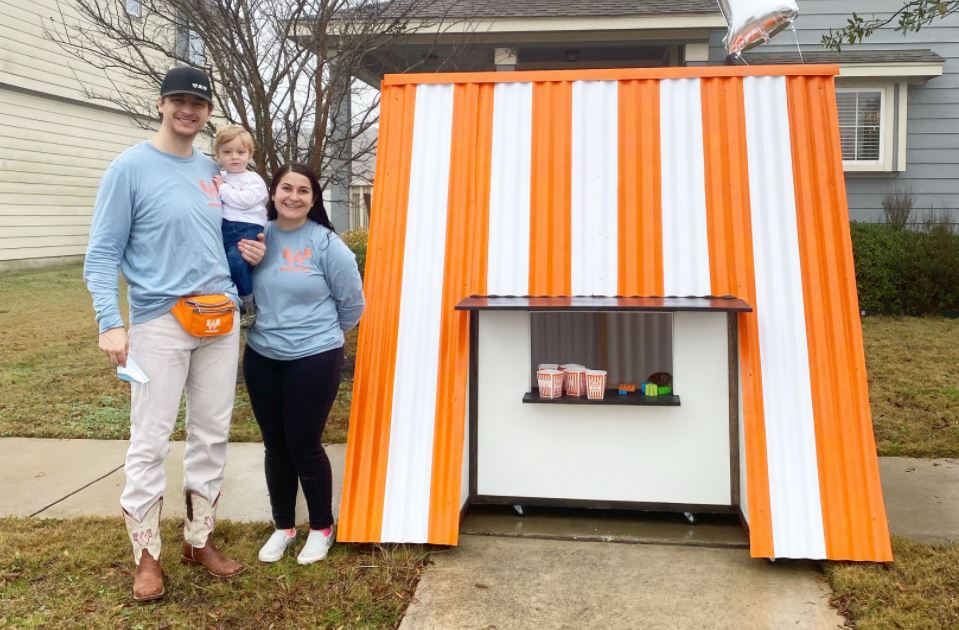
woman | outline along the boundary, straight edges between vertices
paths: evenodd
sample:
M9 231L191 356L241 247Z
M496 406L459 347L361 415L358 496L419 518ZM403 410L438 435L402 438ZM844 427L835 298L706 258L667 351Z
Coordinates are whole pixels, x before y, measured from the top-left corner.
M296 538L294 515L298 480L302 486L309 512L310 533L297 559L301 565L324 559L333 541L332 488L330 464L320 439L340 383L345 332L356 326L364 307L362 285L354 255L336 234L323 205L320 185L314 172L305 165L293 163L281 167L272 180L267 208L269 221L265 229L266 255L254 271L254 298L258 313L254 327L250 329L242 367L255 417L262 431L265 449L265 473L276 530L258 553L262 562L277 562Z

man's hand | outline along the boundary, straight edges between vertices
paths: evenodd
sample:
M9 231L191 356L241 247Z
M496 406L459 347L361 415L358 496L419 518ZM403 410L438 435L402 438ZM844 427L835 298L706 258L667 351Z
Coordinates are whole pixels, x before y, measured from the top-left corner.
M262 232L257 235L257 240L243 239L239 241L237 246L242 258L249 264L255 266L261 262L266 252L266 247L264 242L265 237Z
M129 342L126 330L122 327L116 327L99 334L99 347L107 356L114 366L123 366L125 367L129 350Z

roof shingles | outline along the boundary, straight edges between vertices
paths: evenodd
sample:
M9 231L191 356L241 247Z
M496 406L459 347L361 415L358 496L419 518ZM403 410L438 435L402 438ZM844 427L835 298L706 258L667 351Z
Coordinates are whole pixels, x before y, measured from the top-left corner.
M680 14L711 14L719 12L717 3L713 0L440 0L417 12L418 17L477 18L556 17L587 17ZM396 0L395 5L402 5L406 0Z

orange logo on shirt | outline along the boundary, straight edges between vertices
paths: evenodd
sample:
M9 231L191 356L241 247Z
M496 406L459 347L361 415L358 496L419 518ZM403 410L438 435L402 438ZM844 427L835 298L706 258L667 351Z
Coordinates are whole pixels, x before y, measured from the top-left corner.
M285 247L283 250L283 256L288 264L279 267L279 271L284 272L309 272L310 268L304 265L304 262L312 257L312 253L310 248L306 248L301 252L294 252Z
M208 205L210 207L220 207L222 206L219 194L217 188L212 182L208 182L202 179L198 179L199 187L204 194L206 194L209 200Z

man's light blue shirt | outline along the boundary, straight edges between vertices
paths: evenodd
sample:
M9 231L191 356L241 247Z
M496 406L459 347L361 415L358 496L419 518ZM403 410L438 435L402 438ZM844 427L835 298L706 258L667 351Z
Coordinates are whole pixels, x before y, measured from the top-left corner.
M161 151L148 142L142 142L126 150L114 160L104 175L97 196L84 267L84 278L92 295L100 332L123 326L118 304L118 266L127 280L131 325L149 321L169 311L180 296L225 293L237 301L236 290L230 276L221 235L221 202L211 178L220 171L213 161L195 150L190 158L183 158Z

